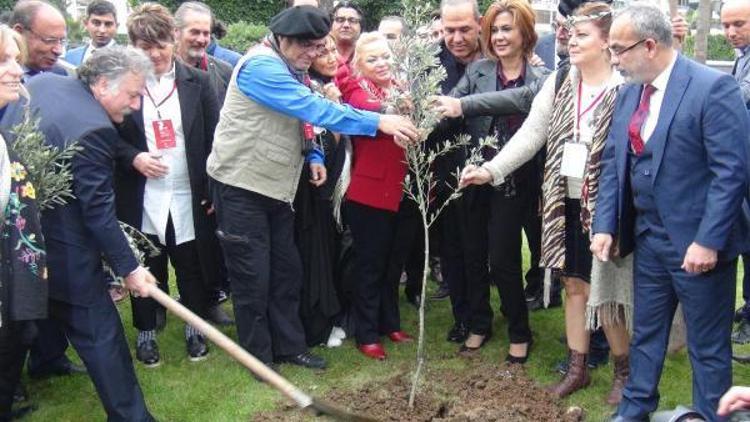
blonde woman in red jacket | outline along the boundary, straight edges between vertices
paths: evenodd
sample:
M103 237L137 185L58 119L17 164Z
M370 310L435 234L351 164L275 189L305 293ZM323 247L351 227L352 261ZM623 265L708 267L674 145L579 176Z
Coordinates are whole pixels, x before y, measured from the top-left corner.
M386 276L388 261L393 244L397 214L402 197L402 185L407 169L404 146L392 136L378 131L375 137L353 136L353 164L350 183L347 193L347 220L352 232L357 284L354 293L353 308L356 327L355 334L359 350L368 357L381 360L387 356L380 340L385 334L394 343L410 341L411 337L401 330L398 303L398 285L387 282ZM388 95L396 86L392 70L391 51L385 38L377 33L365 33L358 40L353 61L355 74L342 84L343 99L355 108L383 112Z

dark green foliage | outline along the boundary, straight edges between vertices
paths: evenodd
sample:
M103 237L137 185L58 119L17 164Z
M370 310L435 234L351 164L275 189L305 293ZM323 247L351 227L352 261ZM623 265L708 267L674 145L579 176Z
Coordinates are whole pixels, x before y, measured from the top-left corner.
M723 35L716 34L708 36L708 60L720 60L733 61L735 57L734 49L733 48ZM688 36L683 46L683 51L685 55L692 57L694 56L694 51L695 41L694 36Z
M267 26L248 23L244 21L239 21L229 25L227 29L227 35L219 43L224 47L242 53L246 52L248 48L261 40L268 32Z

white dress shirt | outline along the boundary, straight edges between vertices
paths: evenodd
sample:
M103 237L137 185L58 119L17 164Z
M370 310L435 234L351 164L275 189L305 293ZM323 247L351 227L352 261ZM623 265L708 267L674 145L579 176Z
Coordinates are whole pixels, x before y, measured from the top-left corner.
M158 236L160 243L166 246L165 235L170 214L175 232L175 243L178 245L195 239L192 202L192 193L187 165L186 152L178 90L169 96L175 86L175 69L173 64L172 70L157 80L155 77L148 78L146 85L149 95L144 96L142 103L145 135L149 152L161 154L161 162L168 167L167 175L160 178L147 178L144 197L142 232ZM171 120L177 144L172 148L158 149L154 132L153 121L159 120L159 114L162 120ZM154 104L159 104L164 101L157 109Z
M641 136L645 145L653 133L657 125L659 116L665 93L670 77L678 56L676 52L674 52L673 57L669 65L661 74L657 76L651 84L656 88L650 99L649 109L649 113L643 125L641 132Z
M102 47L98 47L93 44L92 40L85 50L83 58L82 56L81 64L85 63L88 58L93 54L93 52L99 48L103 48L110 47L114 45L116 45L115 39L113 37L108 44Z

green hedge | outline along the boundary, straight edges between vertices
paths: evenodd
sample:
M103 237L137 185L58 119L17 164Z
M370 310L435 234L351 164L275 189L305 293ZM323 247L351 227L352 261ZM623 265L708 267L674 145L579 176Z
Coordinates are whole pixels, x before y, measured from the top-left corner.
M708 60L724 60L731 61L735 60L735 54L732 46L723 35L716 34L714 35L709 35L708 40ZM695 43L694 36L687 37L683 46L683 51L687 56L694 57L694 47Z
M229 25L227 29L227 34L221 41L221 45L225 47L241 53L246 52L248 48L261 40L268 32L267 27L263 25L251 24L243 21L239 21Z

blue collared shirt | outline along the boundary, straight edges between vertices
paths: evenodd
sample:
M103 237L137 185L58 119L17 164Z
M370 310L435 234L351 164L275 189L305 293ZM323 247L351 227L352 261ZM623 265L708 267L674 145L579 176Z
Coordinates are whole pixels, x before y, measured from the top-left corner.
M353 135L363 135L372 136L376 134L380 118L379 114L355 109L347 105L334 103L314 93L307 87L294 78L284 63L278 58L260 55L247 60L242 66L237 76L238 87L248 98L272 110L338 133ZM308 155L307 160L312 163L323 163L323 152L318 148Z

